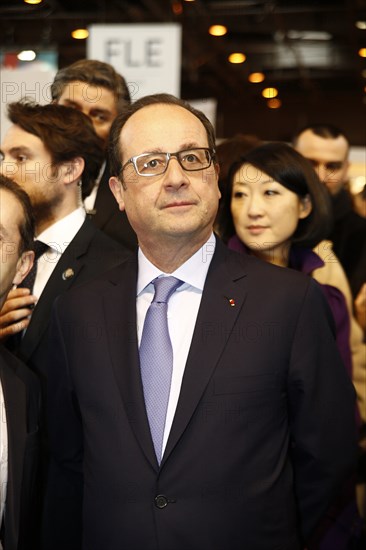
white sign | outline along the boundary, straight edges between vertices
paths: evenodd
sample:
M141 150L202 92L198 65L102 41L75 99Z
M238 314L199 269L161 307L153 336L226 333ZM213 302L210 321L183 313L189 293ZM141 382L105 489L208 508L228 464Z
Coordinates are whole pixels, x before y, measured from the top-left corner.
M54 79L55 71L49 70L16 69L5 69L1 68L0 75L1 101L0 128L0 142L11 124L6 115L7 104L11 102L16 102L23 98L27 98L34 102L42 104L51 103L51 98L50 85Z
M181 26L177 24L137 24L119 25L97 24L89 26L89 36L87 44L87 57L111 64L127 81L133 101L143 96L155 93L169 93L179 97L180 93L181 51Z
M211 123L215 130L216 127L216 118L217 104L217 100L213 98L203 98L201 99L191 100L187 100L191 106L200 111L204 113Z

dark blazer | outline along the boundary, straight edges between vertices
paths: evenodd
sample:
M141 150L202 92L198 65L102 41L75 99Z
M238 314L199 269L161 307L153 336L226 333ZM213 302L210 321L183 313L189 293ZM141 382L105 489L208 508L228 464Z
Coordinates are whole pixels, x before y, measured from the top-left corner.
M62 255L46 285L34 309L29 326L16 352L19 357L40 376L44 387L48 366L48 341L47 336L53 303L57 296L70 289L101 274L122 262L130 253L118 243L114 241L100 231L87 219Z
M137 247L137 237L129 222L125 211L120 211L118 205L112 192L109 187L110 171L108 161L99 184L95 203L93 211L88 215L96 226L109 236L129 249L134 251Z
M11 338L7 341L7 345L17 356L23 360L32 371L36 373L41 383L42 400L43 404L40 435L41 442L40 463L40 473L38 483L37 495L39 500L33 506L38 509L36 520L37 537L40 535L40 517L45 486L46 474L48 463L48 448L46 411L45 407L47 402L47 372L53 368L53 358L49 359L49 345L48 331L53 303L57 296L89 280L119 264L131 253L124 247L110 238L99 230L90 220L86 219L78 232L65 250L50 277L33 311L30 323L23 338Z
M95 281L67 294L56 302L51 332L53 365L49 377L49 412L52 458L47 505L47 550L69 549L100 550L294 550L300 548L300 538L309 536L333 495L339 483L354 465L356 446L354 415L355 398L353 388L338 354L331 328L331 314L320 290L311 279L299 273L230 251L218 241L208 273L186 366L176 412L161 465L157 464L146 415L140 374L136 322L136 296L137 262L135 257Z
M4 550L29 550L35 548L33 540L34 530L34 519L33 514L36 491L36 482L39 446L40 389L37 379L32 372L11 353L0 345L0 375L5 404L8 435L8 480L6 500L6 509L2 534Z

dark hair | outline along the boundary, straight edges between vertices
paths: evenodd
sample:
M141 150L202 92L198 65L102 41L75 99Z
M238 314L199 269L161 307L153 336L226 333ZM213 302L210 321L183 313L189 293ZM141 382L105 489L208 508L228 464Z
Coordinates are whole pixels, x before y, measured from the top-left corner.
M243 134L239 133L220 142L216 147L217 159L220 167L219 182L220 191L223 193L226 187L230 168L232 164L243 156L250 150L260 145L262 142L257 136L249 134Z
M200 120L206 130L209 148L215 150L215 134L213 126L206 116L200 111L191 106L188 102L169 94L153 94L141 98L129 106L124 112L117 116L112 125L110 135L109 150L111 175L120 176L122 161L121 149L119 140L122 129L129 118L135 113L145 107L152 105L163 104L180 106L190 112ZM174 124L173 119L171 124Z
M8 116L11 122L19 126L25 131L40 138L44 146L51 156L53 165L56 166L67 161L71 161L77 157L83 157L85 164L82 176L82 197L89 195L99 174L104 159L103 142L96 134L91 119L79 111L71 108L55 104L40 105L24 100L13 103L8 105Z
M30 200L27 194L19 185L9 178L0 174L0 190L5 190L12 194L14 198L18 201L23 211L23 215L19 227L20 238L19 253L21 254L27 250L33 250L34 246L35 223Z
M279 142L273 142L264 144L250 151L231 166L229 174L229 184L223 197L223 205L218 225L220 234L225 242L235 233L235 229L230 208L234 173L244 164L250 164L301 197L310 196L312 207L311 213L305 218L300 220L292 239L293 243L300 246L312 248L328 235L332 225L331 205L329 194L324 186L320 181L310 162L287 144Z
M230 138L228 138L220 142L216 147L217 160L220 166L218 185L222 196L225 195L227 187L229 184L228 178L231 165L249 151L255 147L259 146L262 142L257 136L249 134L241 134L239 133ZM220 201L216 221L214 225L215 229L219 234L219 229L216 225L221 216L220 212L223 205L223 201Z
M292 142L295 147L301 134L309 130L316 135L325 139L335 139L341 136L345 139L349 147L349 141L347 137L341 129L331 124L321 123L316 123L318 124L308 125L303 127L294 134Z
M131 99L128 87L125 80L110 64L96 60L82 59L58 71L51 86L51 95L53 100L57 101L63 93L64 89L69 82L81 81L93 86L100 86L112 91L115 97L117 110L119 112L125 109L126 103L130 105Z

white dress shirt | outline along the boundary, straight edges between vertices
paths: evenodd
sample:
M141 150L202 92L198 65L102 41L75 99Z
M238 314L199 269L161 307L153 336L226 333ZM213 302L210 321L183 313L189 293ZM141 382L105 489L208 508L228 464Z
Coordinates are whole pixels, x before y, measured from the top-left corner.
M66 248L74 238L84 222L86 215L84 207L80 207L49 227L36 237L36 238L50 247L38 260L36 278L33 290L33 294L39 299L52 273Z
M0 527L2 522L5 508L6 500L7 487L8 475L8 443L7 424L5 404L2 386L0 381L0 408L1 406L0 415L0 484ZM0 550L2 549L1 541L0 543Z
M138 341L140 345L145 316L154 295L154 287L151 283L157 276L173 276L185 282L171 296L168 303L168 327L173 350L173 371L163 442L163 453L170 432L179 396L182 380L195 326L205 281L210 263L215 249L216 241L213 232L209 239L197 252L175 271L170 274L163 273L144 256L143 252L139 249L138 258L137 303L137 323Z

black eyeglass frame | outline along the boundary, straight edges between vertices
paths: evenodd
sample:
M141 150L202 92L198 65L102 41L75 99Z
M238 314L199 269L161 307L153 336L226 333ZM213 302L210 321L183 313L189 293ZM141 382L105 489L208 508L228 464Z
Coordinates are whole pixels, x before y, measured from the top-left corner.
M191 172L201 171L206 169L210 167L215 158L216 153L215 149L207 147L195 147L184 150L178 151L174 153L164 152L157 152L153 153L149 152L140 154L132 157L123 165L119 173L122 174L125 168L130 164L132 164L137 175L144 177L150 177L159 176L164 174L168 168L169 163L172 157L176 158L179 164L184 171ZM149 156L154 154L166 156L166 165L164 171L158 174L142 174L138 171L136 161L140 158ZM193 151L197 151L198 150L203 150L207 152L209 156L209 164L202 168L198 168L188 169L182 165L180 155Z

